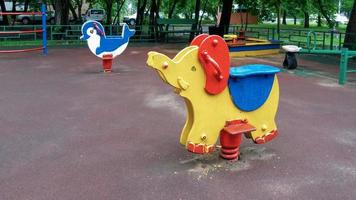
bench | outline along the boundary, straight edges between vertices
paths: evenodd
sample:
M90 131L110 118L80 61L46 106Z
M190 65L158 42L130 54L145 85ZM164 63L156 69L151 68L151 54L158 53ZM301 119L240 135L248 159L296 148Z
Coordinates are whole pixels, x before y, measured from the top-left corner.
M181 34L188 33L198 33L201 31L199 30L192 30L191 27L192 24L196 23L194 19L169 19L159 18L161 19L157 19L158 31L159 36L162 37L162 35L165 39L167 43L168 41L168 36L171 32L172 34L179 33L183 33ZM169 26L169 25L173 25L170 29ZM177 26L173 26L175 25L179 25ZM186 26L189 25L190 25L190 26Z

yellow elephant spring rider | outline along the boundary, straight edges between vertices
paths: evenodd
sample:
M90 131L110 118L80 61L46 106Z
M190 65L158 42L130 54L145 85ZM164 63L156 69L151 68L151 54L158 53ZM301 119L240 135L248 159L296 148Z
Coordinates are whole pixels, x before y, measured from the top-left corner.
M162 80L173 87L175 92L184 99L187 109L187 118L180 137L180 143L186 147L190 152L201 154L213 152L218 138L220 136L221 149L220 154L223 158L232 160L238 158L239 152L239 148L243 133L247 138L251 138L256 144L261 144L269 141L276 137L278 133L275 121L275 116L277 111L279 99L279 88L277 76L279 69L271 66L258 64L230 68L230 64L229 51L226 43L220 36L203 34L198 36L192 41L191 45L182 50L172 59L162 54L155 52L149 52L148 55L147 65L157 71Z

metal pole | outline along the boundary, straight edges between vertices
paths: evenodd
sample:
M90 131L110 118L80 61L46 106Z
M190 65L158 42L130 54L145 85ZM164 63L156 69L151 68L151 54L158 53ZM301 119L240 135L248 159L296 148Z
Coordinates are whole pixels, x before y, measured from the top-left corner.
M330 34L330 50L333 50L333 44L334 34L334 30L332 30Z
M272 28L272 40L276 39L275 38L275 30L276 29Z
M347 72L348 58L349 57L348 53L348 49L346 48L342 48L341 51L340 63L339 74L339 83L340 85L344 85L346 81L347 76Z
M42 4L41 10L42 14L42 37L43 53L44 55L48 55L47 40L47 35L46 18L46 4Z

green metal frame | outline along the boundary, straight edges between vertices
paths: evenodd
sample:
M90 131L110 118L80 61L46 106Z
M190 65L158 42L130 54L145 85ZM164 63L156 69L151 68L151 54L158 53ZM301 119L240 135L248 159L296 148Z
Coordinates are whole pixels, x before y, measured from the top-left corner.
M278 39L289 44L294 44L303 47L307 46L307 37L309 30L293 28L283 29L280 30L280 35L277 35L276 28L269 28L250 25L249 26L246 31L246 36L264 39ZM68 45L68 43L83 44L77 39L80 35L80 29L81 25L68 25L64 26L60 25L48 25L47 28L49 44L59 44ZM343 44L342 44L345 33L341 32L335 33L335 32L324 30L326 31L315 31L316 39L316 48L321 49L334 49L335 47L340 50L342 48ZM139 27L135 27L138 33L132 39L133 42L144 42L149 41L153 42L156 41L155 33L151 31L160 31L160 30L148 25L144 25ZM169 27L169 31L176 32L179 37L184 36L182 32L186 32L191 29L192 20L177 20L173 19L171 20L163 19L158 21L161 23L171 23ZM32 34L25 35L23 34L13 38L0 36L0 43L6 45L6 41L16 40L17 41L26 39L29 40L36 40L36 34ZM1 31L19 30L28 29L40 29L41 25L16 25L14 26L0 26ZM121 31L120 25L110 25L105 27L109 35L117 34L119 29ZM232 25L229 29L229 33L234 33L242 27ZM208 32L208 27L213 25L206 24L202 26L202 32ZM176 37L176 34L170 34L171 37ZM171 40L176 42L178 40ZM187 30L185 31L179 31L181 30Z
M311 31L310 30L307 36L307 48L305 49L300 49L302 50L298 52L300 53L311 54L325 54L336 55L340 55L339 74L339 78L338 82L340 85L344 85L346 83L347 79L347 73L349 73L356 72L356 70L348 70L348 61L350 57L356 56L356 51L351 51L347 49L349 48L344 48L333 50L335 49L325 49L317 50L316 47L316 36L315 32ZM310 44L311 34L315 35L314 36L314 44L312 48L311 48Z
M310 30L297 28L280 29L280 35L277 34L276 28L271 28L261 27L250 25L246 30L246 35L250 37L254 37L262 39L270 39L274 40L277 39L289 44L293 44L302 47L306 47L307 45L308 34ZM345 32L339 31L341 32L337 32L330 30L317 30L319 31L314 31L313 36L315 33L316 41L315 39L316 48L321 49L332 49L336 48L340 50L342 48L345 35ZM236 33L242 26L236 25L231 25L229 31L231 33Z
M311 33L312 34L313 34L314 37L313 48L311 49L315 50L316 48L316 39L317 37L315 32L311 31L309 31L307 35L307 46L309 50L310 48Z
M265 39L278 39L283 41L284 43L293 44L307 48L301 50L300 53L329 54L340 55L339 78L339 83L343 85L347 79L347 73L356 72L356 70L348 70L348 59L352 56L356 56L356 51L351 51L342 48L342 43L345 33L341 32L325 31L310 31L303 29L280 29L280 35L277 35L277 32L275 28L254 27L250 25L245 32L247 36ZM69 25L65 26L57 25L47 25L48 41L50 45L81 45L86 44L78 39L81 34L81 25ZM40 45L40 38L35 32L30 34L21 34L9 36L0 36L0 45L3 47L13 45L24 45L23 41L27 40L38 42ZM156 35L151 30L155 30L152 26L145 25L135 28L141 34L136 34L132 40L134 42L157 41L156 38L152 38L152 35ZM169 20L165 19L159 22L162 23L172 23L170 27L174 30L175 23L180 23L175 26L190 30L192 21L186 20ZM33 30L41 28L41 25L17 25L13 26L0 26L0 31L20 30L29 29ZM121 25L111 25L104 27L109 30L108 35L112 35L119 34L121 29ZM240 26L230 26L229 31L230 33L234 33L240 29ZM209 25L204 25L203 30L207 31ZM337 48L333 49L335 45Z

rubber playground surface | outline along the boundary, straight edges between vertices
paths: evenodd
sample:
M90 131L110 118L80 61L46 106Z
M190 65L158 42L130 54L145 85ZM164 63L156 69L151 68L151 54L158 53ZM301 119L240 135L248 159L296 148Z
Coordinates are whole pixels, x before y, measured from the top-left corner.
M279 74L280 88L280 102L277 120L280 135L268 144L257 145L243 138L240 161L231 162L220 159L217 153L204 156L192 154L179 145L179 135L185 120L185 108L182 99L175 95L170 87L162 82L157 74L146 66L146 55L149 50L164 52L171 56L175 55L182 46L171 45L144 47L130 44L125 53L114 61L113 74L100 73L101 61L93 56L87 48L59 49L50 49L48 57L44 57L37 52L22 54L0 55L0 200L60 200L177 199L275 199L352 200L356 198L356 74L349 74L350 81L344 86L337 85L338 58L303 55L299 57L300 67L294 71L283 71ZM265 57L232 59L234 64L265 63L281 67L283 54Z

